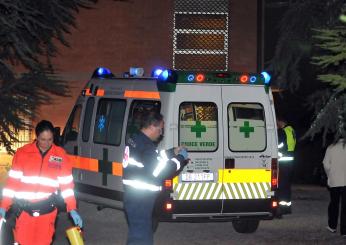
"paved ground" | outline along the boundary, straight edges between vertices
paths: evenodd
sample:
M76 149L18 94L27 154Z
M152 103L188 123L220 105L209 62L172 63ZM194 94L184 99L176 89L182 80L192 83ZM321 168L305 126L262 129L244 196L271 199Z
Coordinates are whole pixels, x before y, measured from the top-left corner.
M324 187L314 186L304 186L294 186L293 195L293 203L294 207L292 215L286 216L282 219L269 221L262 221L256 233L252 234L239 234L234 231L230 222L204 223L161 223L155 235L155 245L165 245L176 244L183 245L236 244L246 245L259 244L346 244L346 238L342 238L339 233L333 234L329 233L325 228L327 219L328 192ZM84 219L85 224L84 234L85 244L96 245L125 244L126 238L127 228L123 213L117 210L105 209L101 211L97 211L94 205L82 202L80 205L80 212ZM54 245L63 245L68 244L64 234L65 229L71 226L71 222L66 218L66 214L61 214L57 225L58 227L55 240Z
M337 245L346 244L346 238L342 238L338 233L333 234L328 232L325 228L327 220L327 208L329 196L326 188L318 186L308 186L300 185L293 188L293 214L286 216L282 219L277 219L269 221L262 221L256 233L250 234L239 234L234 231L230 222L194 223L160 223L159 227L155 235L155 245L217 245L227 245L231 244L240 245L266 244L285 245L298 244ZM84 235L86 245L96 245L125 244L127 232L127 225L122 211L110 209L104 209L98 212L95 205L81 202L79 210L83 218L85 224ZM61 213L58 219L56 236L53 245L68 245L69 243L65 236L65 230L73 225L68 218L66 213ZM0 245L8 245L9 243L0 240Z

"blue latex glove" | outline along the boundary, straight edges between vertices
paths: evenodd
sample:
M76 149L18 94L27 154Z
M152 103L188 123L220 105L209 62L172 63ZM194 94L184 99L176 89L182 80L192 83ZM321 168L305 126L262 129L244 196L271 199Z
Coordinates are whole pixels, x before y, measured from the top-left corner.
M4 208L0 208L0 214L1 218L5 218L6 214L6 210Z
M73 220L75 225L80 226L78 227L82 228L83 224L82 218L80 216L77 212L76 210L72 210L71 212L70 210L70 214Z
M188 158L188 153L186 149L184 148L183 148L178 152L178 156L179 155L183 156L184 160L187 160Z

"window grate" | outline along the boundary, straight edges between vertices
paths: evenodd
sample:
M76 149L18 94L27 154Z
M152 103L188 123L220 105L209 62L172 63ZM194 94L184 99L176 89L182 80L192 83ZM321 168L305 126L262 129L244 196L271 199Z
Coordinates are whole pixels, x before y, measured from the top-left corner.
M229 53L228 48L228 21L229 5L227 0L175 0L174 24L173 49L173 68L179 70L216 70L223 71L228 70L228 65L229 61L228 57Z

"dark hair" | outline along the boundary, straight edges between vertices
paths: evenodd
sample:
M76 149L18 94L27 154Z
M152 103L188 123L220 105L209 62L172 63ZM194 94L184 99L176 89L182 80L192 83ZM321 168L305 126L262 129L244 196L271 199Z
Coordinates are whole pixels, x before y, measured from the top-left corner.
M287 123L287 122L286 118L282 115L277 115L276 117L277 121L281 121L282 122Z
M152 125L154 126L158 126L163 119L163 115L155 111L151 111L149 112L143 113L141 117L140 128L140 129L147 128Z
M44 120L41 121L37 124L35 129L35 133L37 137L44 131L50 130L48 131L51 131L54 135L54 129L53 125L50 121Z

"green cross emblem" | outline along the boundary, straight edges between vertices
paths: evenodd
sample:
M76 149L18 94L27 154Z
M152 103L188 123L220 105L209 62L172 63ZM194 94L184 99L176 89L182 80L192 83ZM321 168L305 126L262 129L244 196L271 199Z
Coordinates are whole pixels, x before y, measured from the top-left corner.
M254 132L254 127L250 127L249 121L244 121L244 126L242 127L240 127L240 132L244 133L245 138L249 138L250 136L250 132Z
M191 127L191 132L196 132L196 138L201 138L201 134L202 132L206 132L206 126L202 125L201 126L201 121L196 121L196 122L195 126Z

